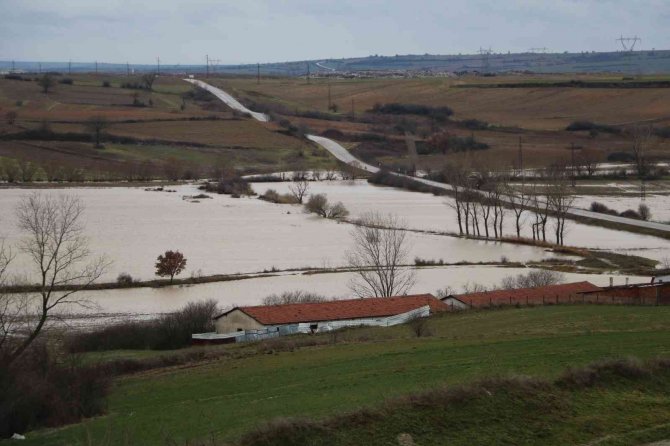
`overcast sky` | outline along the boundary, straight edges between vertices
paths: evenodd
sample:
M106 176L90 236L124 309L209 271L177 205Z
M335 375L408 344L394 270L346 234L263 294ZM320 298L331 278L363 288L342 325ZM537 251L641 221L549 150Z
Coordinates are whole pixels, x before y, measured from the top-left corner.
M619 44L614 40L622 34L642 37L641 49L670 49L670 0L278 0L0 0L0 60L89 61L153 63L158 55L163 63L204 63L205 53L228 64L350 57L371 55L475 53L480 47L489 47L496 52L521 52L533 47L546 47L553 51L609 51L617 49Z

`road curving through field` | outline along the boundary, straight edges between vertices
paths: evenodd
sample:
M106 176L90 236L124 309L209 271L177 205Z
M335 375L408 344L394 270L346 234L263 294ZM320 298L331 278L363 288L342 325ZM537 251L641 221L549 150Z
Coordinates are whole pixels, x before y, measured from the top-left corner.
M604 221L618 224L670 233L670 225L662 223L644 221L594 212L578 208L571 208L567 215L574 217ZM304 135L309 139L325 149L340 161L349 164L353 164L371 173L379 172L379 168L363 162L356 158L342 145L331 139L315 135ZM183 79L186 81L207 90L233 109L248 114L259 122L269 122L269 117L265 114L249 110L232 96L224 91L202 81L194 79ZM394 175L407 178L449 192L453 190L451 185L437 182L422 178L415 177L393 172L389 172Z

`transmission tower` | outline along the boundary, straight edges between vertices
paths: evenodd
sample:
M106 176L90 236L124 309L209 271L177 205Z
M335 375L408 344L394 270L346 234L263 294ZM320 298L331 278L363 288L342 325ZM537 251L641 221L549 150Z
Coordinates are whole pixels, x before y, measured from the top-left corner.
M534 54L538 54L537 63L538 63L539 71L542 71L543 66L545 65L546 59L546 54L548 50L548 48L544 47L538 47L536 48L531 48L529 49L529 53Z
M632 52L634 49L635 45L639 42L641 42L641 38L637 36L631 37L623 37L621 34L620 38L616 39L621 44L623 51L628 51Z
M491 47L487 48L489 49L481 48L481 46L478 52L481 56L482 60L482 72L487 73L491 72L490 71L490 56L492 53Z

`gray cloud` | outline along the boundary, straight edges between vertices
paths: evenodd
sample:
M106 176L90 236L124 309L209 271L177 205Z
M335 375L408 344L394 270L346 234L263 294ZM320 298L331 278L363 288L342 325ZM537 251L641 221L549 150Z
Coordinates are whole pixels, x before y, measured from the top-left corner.
M518 52L533 47L547 47L554 51L617 50L615 39L621 34L640 35L643 48L668 48L667 22L670 17L670 2L663 0L622 1L618 0L504 0L364 0L135 0L0 0L0 59L33 60L60 60L150 63L159 55L165 63L202 63L206 53L229 64L358 56L373 54L438 53L473 53L481 46L500 52Z

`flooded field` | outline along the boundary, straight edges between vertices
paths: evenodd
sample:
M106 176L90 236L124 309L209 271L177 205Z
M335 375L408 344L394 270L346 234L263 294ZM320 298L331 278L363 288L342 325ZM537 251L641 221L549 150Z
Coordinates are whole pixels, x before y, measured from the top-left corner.
M102 280L114 281L121 272L129 273L135 278L147 280L154 278L154 263L157 256L169 249L181 250L189 261L184 275L244 273L275 269L344 266L345 251L350 247L351 226L304 213L300 206L270 204L254 197L237 199L218 194L195 203L181 198L199 193L195 185L175 187L175 193L146 191L141 188L87 188L42 190L44 194L76 194L86 205L85 222L91 250L96 255L106 255L113 263ZM453 230L453 222L441 198L372 186L359 181L352 185L335 182L314 184L314 190L325 190L333 199L342 200L354 215L368 209L396 213L414 227ZM476 262L499 261L504 254L510 261L538 260L551 256L542 249L424 234L411 233L411 258L440 259L450 263L461 261ZM20 237L14 223L12 210L21 197L31 192L23 189L0 190L0 233L10 245L16 243ZM25 257L18 257L13 270L22 273L30 270Z
M598 202L618 212L622 212L631 209L637 211L640 204L646 204L651 211L651 221L661 222L663 223L670 222L670 195L666 194L647 194L643 201L638 194L634 194L629 193L621 196L603 195L604 196L595 195L588 195L586 196L580 195L575 198L575 206L588 209L593 201Z
M348 298L353 297L347 286L355 273L346 273L306 274L291 274L260 278L187 286L176 286L161 288L145 288L96 291L81 293L94 305L87 310L77 307L59 309L60 312L73 313L66 320L75 325L95 324L103 320L117 320L124 317L143 318L151 317L157 314L176 310L188 302L206 299L213 299L223 308L239 305L254 305L261 304L264 297L271 294L295 290L311 291L333 298ZM500 268L484 266L454 266L450 267L434 267L417 269L417 281L412 293L434 293L448 286L457 291L461 290L464 285L475 282L487 286L498 284L503 277L531 271L523 268ZM587 280L597 285L609 285L609 275L566 274L566 281L576 281ZM646 282L649 278L629 277L630 282ZM616 276L614 284L624 284L625 278Z
M453 201L448 197L438 197L430 194L411 192L393 188L372 185L363 180L352 181L314 182L310 183L310 193L325 193L331 201L342 201L354 218L369 210L375 210L386 213L392 213L400 216L406 221L409 228L427 230L458 232L455 210L449 204ZM568 220L565 239L567 245L610 250L623 253L631 253L659 260L670 254L670 241L656 237L576 223ZM256 183L252 186L257 192L262 193L271 188L283 193L287 192L289 183ZM515 235L513 214L509 210L505 218L504 231L506 235ZM655 202L652 208L662 212L670 212L666 197ZM530 225L524 224L521 236L532 237ZM553 229L551 221L548 226L548 237ZM508 252L513 252L520 248L516 245ZM525 219L530 218L530 214L525 213ZM611 197L613 201L619 197Z

